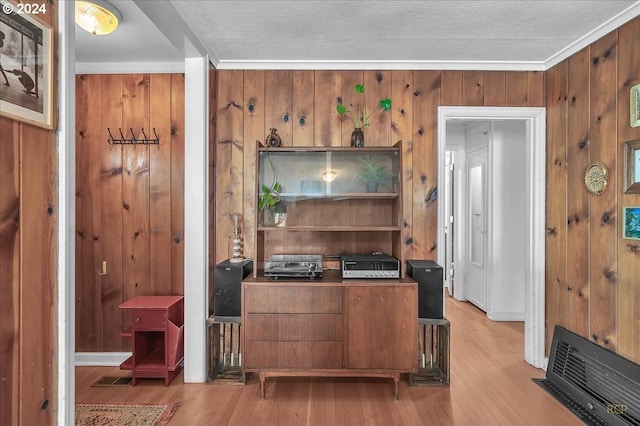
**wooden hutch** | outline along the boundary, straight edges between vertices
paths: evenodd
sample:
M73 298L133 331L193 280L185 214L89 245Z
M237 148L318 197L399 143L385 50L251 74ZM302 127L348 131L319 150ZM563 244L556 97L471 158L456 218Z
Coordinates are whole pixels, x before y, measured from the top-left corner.
M277 180L282 186L281 200L286 204L286 217L277 221L265 220L265 212L257 215L253 276L242 282L242 368L244 373L258 372L262 397L266 378L272 376L353 376L386 377L394 379L394 394L397 398L400 374L415 372L418 366L417 286L413 280L405 277L402 243L402 210L401 147L399 143L392 147L355 148L333 147L317 147L257 148L257 194ZM402 266L400 279L375 279L343 280L339 268L339 256L344 254L385 252L399 259ZM321 279L297 279L275 280L264 277L262 266L272 254L322 254L325 271ZM369 193L359 176L365 160L384 169L389 176L375 190Z

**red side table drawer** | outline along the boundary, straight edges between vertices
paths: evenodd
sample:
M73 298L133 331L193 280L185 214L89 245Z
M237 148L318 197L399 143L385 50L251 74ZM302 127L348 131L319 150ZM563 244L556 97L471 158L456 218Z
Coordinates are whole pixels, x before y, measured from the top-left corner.
M165 328L166 320L166 310L142 310L134 309L133 314L132 325L134 329L139 330L148 330L157 329L162 330Z

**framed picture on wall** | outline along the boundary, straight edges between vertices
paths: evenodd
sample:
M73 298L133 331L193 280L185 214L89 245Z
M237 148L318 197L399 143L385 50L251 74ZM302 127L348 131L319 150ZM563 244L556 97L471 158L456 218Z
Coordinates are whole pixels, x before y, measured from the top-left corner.
M640 127L640 84L633 86L630 90L630 123L631 127Z
M640 207L623 207L623 238L628 239L640 240Z
M634 140L625 142L624 147L624 185L625 193L629 194L632 193L640 193L640 139Z
M52 46L52 28L37 17L46 14L46 3L37 4L23 3L16 3L6 0L0 0L1 11L0 16L0 115L46 128L52 128L52 77L53 69Z

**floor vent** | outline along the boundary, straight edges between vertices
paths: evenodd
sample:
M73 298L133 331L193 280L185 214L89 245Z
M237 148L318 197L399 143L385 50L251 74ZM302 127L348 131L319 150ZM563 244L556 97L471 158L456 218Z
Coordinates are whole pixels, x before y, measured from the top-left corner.
M588 425L640 426L640 366L562 327L555 326L550 359L545 379L533 379L537 383Z

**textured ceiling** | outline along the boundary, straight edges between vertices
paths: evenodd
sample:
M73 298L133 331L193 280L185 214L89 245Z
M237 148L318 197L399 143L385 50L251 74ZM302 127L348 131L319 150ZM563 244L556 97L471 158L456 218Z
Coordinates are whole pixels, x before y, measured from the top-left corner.
M589 41L589 37L616 20L627 20L640 14L640 2L631 0L560 0L392 1L361 0L321 1L234 0L230 1L170 0L175 16L171 17L177 27L188 28L203 45L218 68L348 68L350 63L358 68L377 67L447 68L466 63L478 69L540 68L573 47ZM113 4L120 10L124 18L121 27L111 36L98 37L76 32L77 62L142 61L181 61L183 56L179 48L175 48L153 24L159 24L146 16L135 4L145 9L147 0L113 0Z

